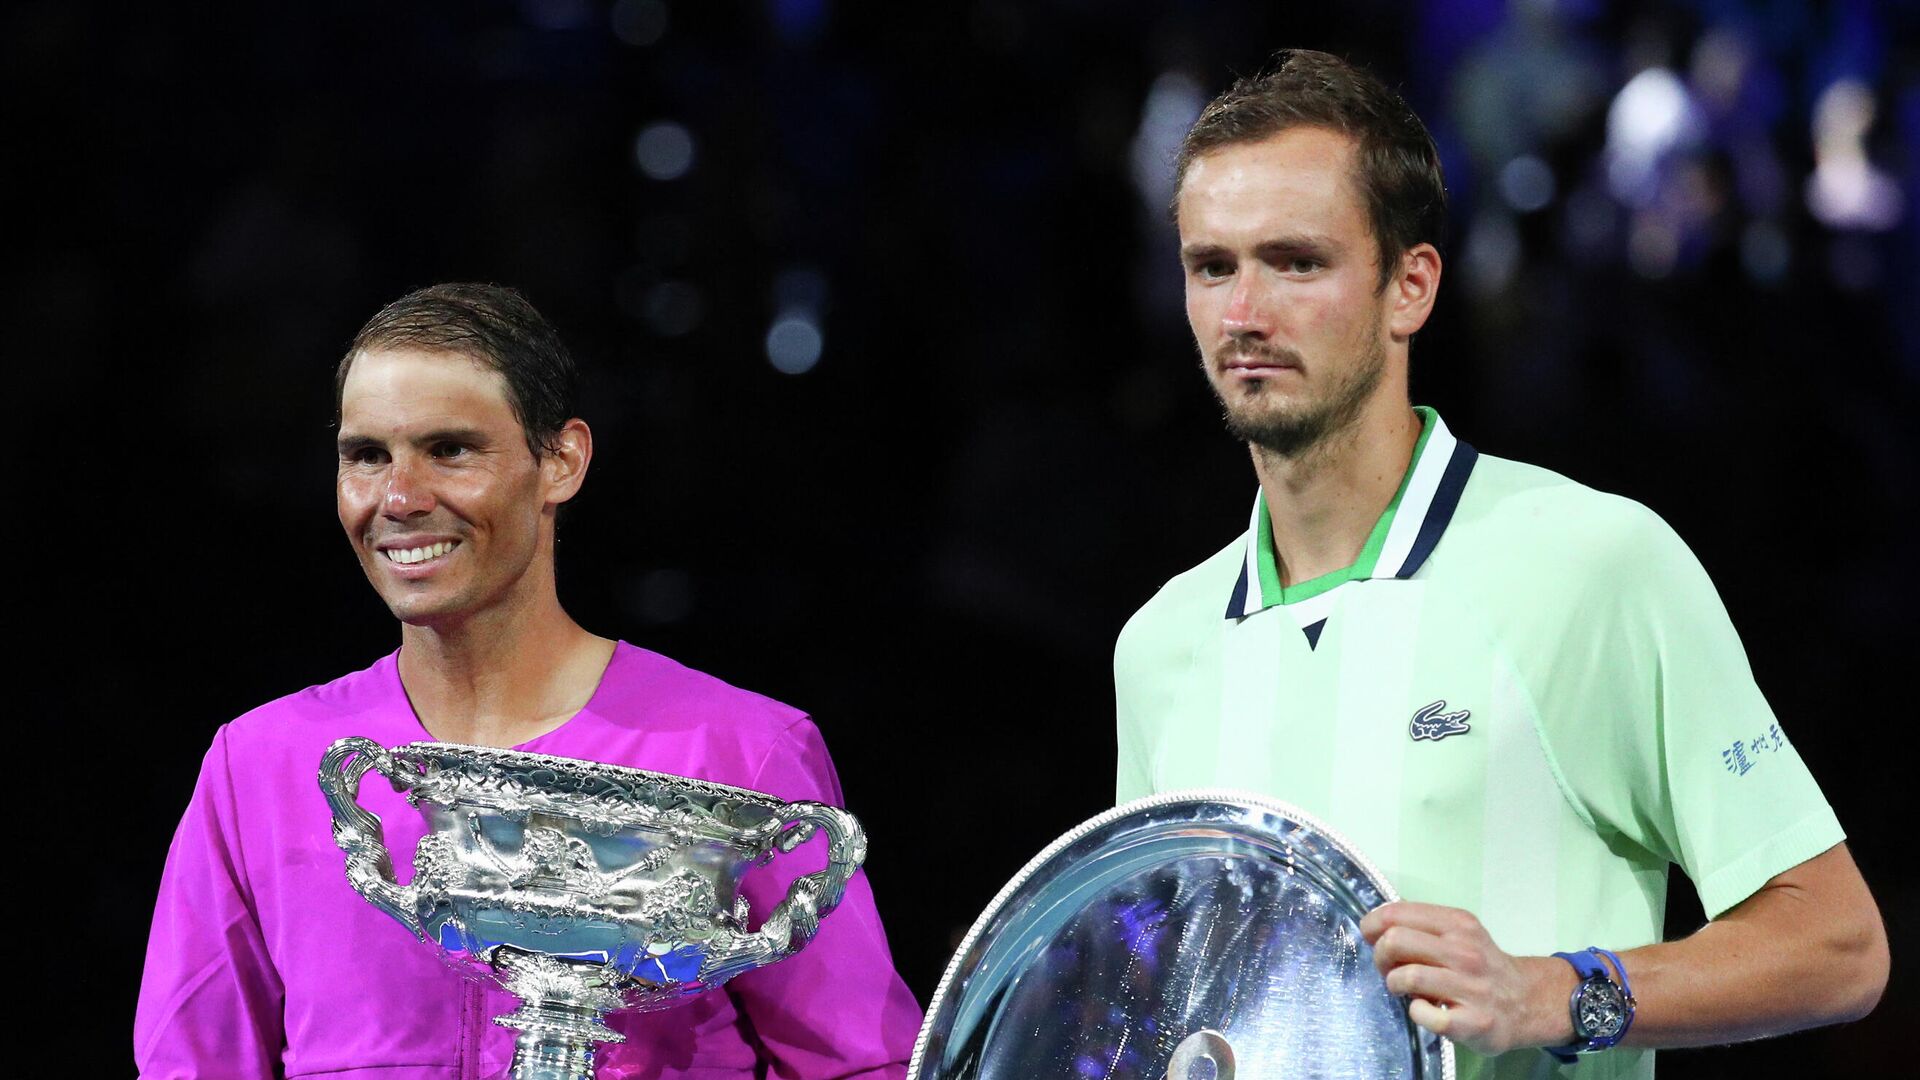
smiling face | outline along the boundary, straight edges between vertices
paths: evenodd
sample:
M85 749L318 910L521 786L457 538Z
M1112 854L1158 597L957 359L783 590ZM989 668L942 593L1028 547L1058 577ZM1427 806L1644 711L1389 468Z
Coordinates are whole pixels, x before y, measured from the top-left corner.
M552 593L552 511L574 488L556 484L555 460L549 456L535 457L507 400L501 375L460 354L398 348L370 350L355 356L342 389L336 498L339 518L369 580L397 618L411 625L441 625L491 610L510 610Z
M1235 436L1286 457L1302 453L1351 423L1379 391L1390 364L1388 316L1397 292L1395 282L1380 290L1377 247L1354 177L1355 140L1326 128L1294 127L1258 141L1230 143L1195 158L1185 176L1177 201L1188 318L1210 382ZM1397 385L1404 385L1404 352L1400 349Z

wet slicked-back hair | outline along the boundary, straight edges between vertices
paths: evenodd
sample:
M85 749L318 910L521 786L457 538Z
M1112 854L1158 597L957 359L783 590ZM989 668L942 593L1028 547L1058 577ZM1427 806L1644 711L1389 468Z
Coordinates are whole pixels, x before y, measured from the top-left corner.
M1260 141L1295 127L1322 127L1355 139L1355 184L1362 197L1378 248L1379 288L1384 289L1404 252L1423 242L1438 246L1445 228L1446 194L1437 149L1426 127L1398 95L1370 72L1330 54L1307 50L1287 50L1277 53L1266 72L1241 78L1207 105L1182 142L1176 162L1176 216L1178 193L1194 160L1226 145Z
M554 450L557 434L576 413L577 367L554 327L515 289L494 284L450 283L422 288L386 305L357 332L337 367L335 377L335 417L339 422L345 381L356 356L365 351L386 348L411 348L463 355L499 373L505 382L507 400L535 456Z

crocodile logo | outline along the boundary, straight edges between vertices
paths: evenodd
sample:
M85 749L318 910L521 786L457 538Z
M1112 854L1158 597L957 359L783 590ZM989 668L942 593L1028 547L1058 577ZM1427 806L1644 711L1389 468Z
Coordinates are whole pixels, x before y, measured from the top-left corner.
M1414 741L1430 740L1437 741L1450 736L1469 732L1471 711L1467 709L1449 711L1443 698L1422 707L1413 716L1409 725L1409 734Z

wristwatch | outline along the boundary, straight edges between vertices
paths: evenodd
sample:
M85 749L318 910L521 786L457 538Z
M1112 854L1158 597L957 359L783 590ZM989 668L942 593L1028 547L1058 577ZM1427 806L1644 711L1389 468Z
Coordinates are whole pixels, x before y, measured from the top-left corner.
M1597 946L1578 952L1552 954L1573 966L1581 980L1570 996L1570 1010L1575 1041L1567 1046L1545 1048L1561 1062L1574 1062L1578 1055L1597 1052L1615 1046L1626 1034L1634 1018L1635 1004L1624 969L1616 955Z

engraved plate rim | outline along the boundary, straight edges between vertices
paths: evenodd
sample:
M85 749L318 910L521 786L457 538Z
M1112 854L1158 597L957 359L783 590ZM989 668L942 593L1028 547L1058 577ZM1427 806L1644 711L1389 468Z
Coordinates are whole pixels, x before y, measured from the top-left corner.
M1316 835L1350 863L1380 896L1382 905L1401 899L1388 880L1345 836L1315 816L1283 800L1256 793L1227 788L1182 789L1144 797L1103 811L1060 836L1034 856L1003 886L972 925L949 962L930 1001L909 1062L906 1080L919 1080L934 1028L950 995L960 992L955 983L961 978L968 959L1008 905L1034 877L1079 842L1130 817L1175 806L1218 806L1228 810L1253 810L1277 815ZM1455 1052L1450 1040L1441 1038L1440 1080L1456 1080ZM1223 827L1229 822L1208 822Z

